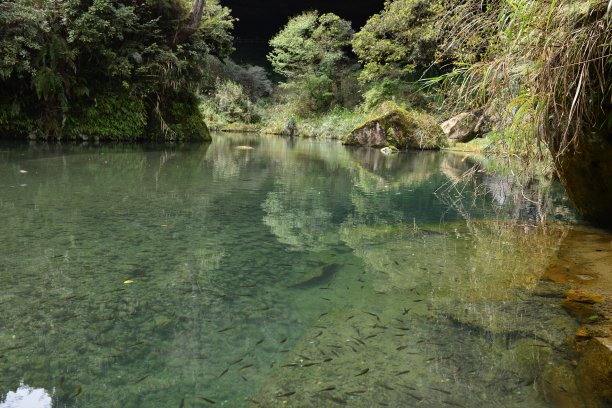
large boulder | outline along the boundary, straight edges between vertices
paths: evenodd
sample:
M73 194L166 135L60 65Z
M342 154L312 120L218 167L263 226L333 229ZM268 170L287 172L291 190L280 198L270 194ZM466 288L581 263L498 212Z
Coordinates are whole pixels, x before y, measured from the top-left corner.
M394 105L388 105L381 114L367 121L352 131L341 143L348 145L357 145L375 147L387 147L392 146L401 150L411 149L428 150L435 150L445 146L445 138L443 133L432 116L424 113L404 110Z
M440 125L443 131L447 136L449 140L465 143L481 135L482 131L482 126L484 117L480 114L468 112L464 112L447 120Z

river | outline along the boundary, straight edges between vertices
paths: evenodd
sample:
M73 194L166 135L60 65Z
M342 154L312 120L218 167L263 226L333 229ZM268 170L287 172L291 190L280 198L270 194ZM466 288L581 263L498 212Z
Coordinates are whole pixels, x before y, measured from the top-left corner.
M556 406L546 389L553 382L560 393L571 386L554 383L555 373L570 360L570 342L579 324L560 307L556 285L542 278L576 218L564 193L558 185L517 186L512 177L490 174L461 155L436 152L416 152L385 156L375 149L346 148L336 143L238 134L216 135L211 145L150 146L0 145L0 380L0 407L111 407L296 406L543 407ZM475 176L462 181L461 176L471 168Z

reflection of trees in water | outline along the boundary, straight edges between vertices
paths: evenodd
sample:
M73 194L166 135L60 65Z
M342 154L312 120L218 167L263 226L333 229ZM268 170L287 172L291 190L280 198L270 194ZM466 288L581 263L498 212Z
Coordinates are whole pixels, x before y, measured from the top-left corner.
M356 165L357 173L355 177L355 183L364 193L372 193L389 189L416 187L429 179L434 174L438 172L439 164L442 157L439 153L429 152L410 152L388 156L383 154L378 149L364 148L355 148L350 150L352 159Z
M463 219L471 219L473 211L486 205L491 213L497 212L499 217L515 220L527 220L537 222L543 222L552 217L562 219L566 221L576 221L571 210L571 205L558 182L532 175L519 175L510 168L505 174L496 173L457 155L445 155L441 168L448 180L445 184L440 186L436 192L438 198L461 215Z
M272 233L278 237L279 241L295 250L323 250L328 244L332 243L329 236L334 228L332 222L332 213L326 210L324 200L319 196L305 196L302 191L294 195L289 191L271 192L262 206L266 214L263 219L264 224L270 227Z

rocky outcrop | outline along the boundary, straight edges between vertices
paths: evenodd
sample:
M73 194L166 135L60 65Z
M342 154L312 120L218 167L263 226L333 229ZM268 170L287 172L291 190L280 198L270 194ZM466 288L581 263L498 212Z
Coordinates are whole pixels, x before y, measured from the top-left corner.
M598 226L612 228L612 213L610 209L612 202L612 135L591 134L580 141L580 145L572 146L561 153L552 151L556 159L556 168L560 179L577 210L582 216Z
M610 272L609 260L612 253L612 236L605 231L575 228L568 232L561 244L557 255L541 278L568 287L561 302L562 307L581 324L575 335L574 348L575 353L574 370L575 391L564 385L568 392L559 393L558 385L549 375L559 375L552 372L544 374L548 398L559 406L583 406L591 408L600 408L612 406L612 320L612 276ZM574 402L574 397L580 397L579 403Z
M382 114L367 121L352 131L342 142L346 145L357 145L373 147L394 147L401 150L415 149L422 150L435 150L445 146L444 134L436 123L434 118L424 113L404 110L394 105L388 105Z
M481 114L468 112L464 112L447 120L440 125L443 131L447 136L449 140L464 143L468 142L482 134L482 125L485 117Z

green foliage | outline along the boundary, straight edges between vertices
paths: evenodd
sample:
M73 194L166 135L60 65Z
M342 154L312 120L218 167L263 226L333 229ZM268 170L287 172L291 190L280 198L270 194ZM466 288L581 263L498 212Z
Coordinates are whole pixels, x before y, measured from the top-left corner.
M127 93L111 92L99 94L91 105L79 110L70 116L65 131L66 135L71 138L75 138L84 136L89 137L94 136L105 140L124 141L139 139L143 137L147 119L146 109L143 100Z
M166 140L181 141L210 141L211 137L202 115L199 109L199 104L197 98L192 94L187 93L174 98L171 103L165 116L167 120L169 131L164 135Z
M351 131L365 119L365 115L355 110L350 110L343 108L337 107L324 114L296 122L296 134L302 137L325 139L340 139Z
M476 13L470 12L478 1L469 2L472 7L457 8L465 13L461 19L468 27L476 23L486 31L498 33L489 39L486 52L480 54L480 60L459 67L445 78L464 99L466 104L486 107L490 113L498 118L499 127L507 135L518 135L537 141L544 140L555 156L579 145L594 132L604 135L612 133L610 114L612 110L612 29L610 25L612 18L608 1L588 1L562 0L551 2L504 0ZM457 26L452 34L454 50L471 41L471 34ZM539 153L529 149L524 152L531 157ZM534 143L524 142L528 146Z
M214 123L215 127L222 127L229 123L235 123L250 124L259 122L261 118L258 106L252 102L248 94L241 84L228 80L219 80L218 78L214 93L206 96L201 106L201 108L209 123Z
M101 102L114 100L108 93L117 92L114 99L123 100L125 90L144 104L146 113L170 111L174 96L195 92L206 74L206 56L212 53L224 58L233 50L230 32L234 21L228 9L219 5L218 1L207 1L200 27L193 33L178 40L181 27L189 23L190 5L182 0L145 0L137 5L124 0L72 0L59 2L52 0L8 0L0 4L0 100L16 94L24 114L29 118L33 128L22 131L26 134L38 130L45 136L61 137L68 128L64 128L66 123L79 123L80 119L71 116L83 111L82 107L96 106ZM128 131L106 126L100 132L100 137L123 138ZM146 135L132 133L132 137L142 138Z
M311 74L315 72L321 73L331 77L338 75L339 68L347 62L346 50L349 45L354 32L351 27L351 23L331 13L320 15L315 10L291 18L285 27L270 41L270 45L273 49L268 58L275 71L290 79L295 79L307 74Z
M427 68L434 62L438 33L439 23L436 18L441 9L440 1L408 0L390 0L385 3L385 8L378 14L373 15L362 29L356 33L352 42L353 49L364 66L360 78L365 82L377 81L383 78L395 79L402 78Z
M293 107L293 114L304 117L324 112L334 106L344 104L343 88L347 85L342 82L351 74L354 69L348 56L348 48L354 32L351 27L351 23L331 13L320 15L315 10L291 18L285 27L269 42L273 51L267 56L275 71L289 79L282 87L285 91L286 102Z

